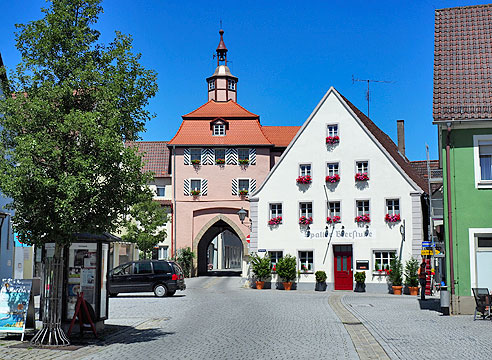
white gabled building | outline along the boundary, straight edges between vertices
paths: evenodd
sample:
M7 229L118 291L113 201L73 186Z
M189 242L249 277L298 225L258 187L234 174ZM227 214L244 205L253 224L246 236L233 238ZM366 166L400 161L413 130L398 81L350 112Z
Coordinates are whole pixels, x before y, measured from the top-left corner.
M387 291L386 278L384 270L389 263L390 257L393 253L405 262L412 256L420 258L421 243L423 239L423 221L422 198L426 185L391 139L366 116L332 87L325 95L296 135L259 189L251 197L251 214L253 227L251 233L250 252L268 252L274 264L276 259L287 254L296 255L301 274L298 280L298 288L314 288L316 270L326 270L330 287L337 289L353 289L353 274L358 271L366 270L366 287L368 291ZM310 176L313 181L308 184L298 184L297 179L302 176ZM301 215L313 219L310 225L299 225ZM368 180L356 181L356 173L366 173ZM281 225L269 225L269 220L281 217ZM337 216L341 218L335 224L327 222L327 216L332 219ZM385 221L386 213L390 216L398 221L392 222ZM335 179L334 183L328 182L327 175ZM329 139L335 139L335 144L327 144ZM356 222L356 216L360 219L370 222ZM278 281L273 274L272 282Z

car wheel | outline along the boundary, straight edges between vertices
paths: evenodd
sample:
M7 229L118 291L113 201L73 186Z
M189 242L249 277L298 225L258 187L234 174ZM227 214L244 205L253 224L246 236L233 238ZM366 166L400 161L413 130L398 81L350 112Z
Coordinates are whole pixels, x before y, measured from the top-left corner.
M168 291L167 296L170 297L174 295L176 291Z
M162 284L159 284L154 287L154 292L155 296L159 297L163 297L167 295L168 294L168 290L166 286Z

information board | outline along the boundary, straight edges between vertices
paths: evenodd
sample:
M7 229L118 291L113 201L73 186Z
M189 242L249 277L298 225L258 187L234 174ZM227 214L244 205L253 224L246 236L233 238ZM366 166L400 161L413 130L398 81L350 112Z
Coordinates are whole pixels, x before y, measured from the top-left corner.
M4 279L2 281L0 293L0 332L19 333L25 332L28 309L31 296L32 280Z

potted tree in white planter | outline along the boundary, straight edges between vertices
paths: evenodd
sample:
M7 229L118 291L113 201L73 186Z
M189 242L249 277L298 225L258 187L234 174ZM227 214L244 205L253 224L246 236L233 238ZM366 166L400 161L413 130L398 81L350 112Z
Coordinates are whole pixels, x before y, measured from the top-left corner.
M252 270L256 280L256 289L263 289L265 280L270 276L271 272L271 260L269 256L265 255L264 257L260 257L256 254L251 256L251 260Z
M290 290L292 285L292 281L296 278L297 274L296 267L296 257L289 254L278 260L276 266L276 272L279 278L283 280L282 285L283 283L284 290Z

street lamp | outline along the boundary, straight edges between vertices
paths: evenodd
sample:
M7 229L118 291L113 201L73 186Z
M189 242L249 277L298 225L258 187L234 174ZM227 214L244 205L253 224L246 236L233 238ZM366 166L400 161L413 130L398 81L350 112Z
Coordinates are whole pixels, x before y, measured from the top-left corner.
M243 224L247 214L247 211L242 207L237 213L242 224Z

